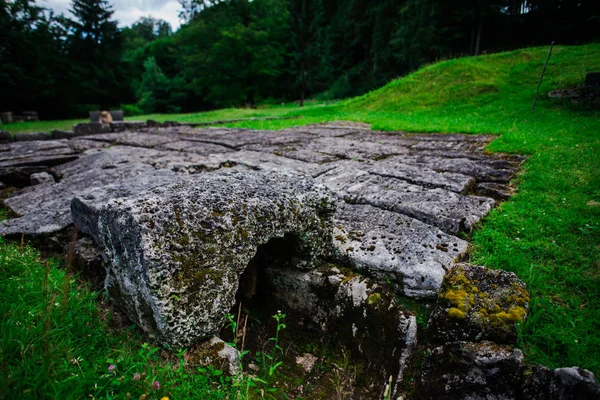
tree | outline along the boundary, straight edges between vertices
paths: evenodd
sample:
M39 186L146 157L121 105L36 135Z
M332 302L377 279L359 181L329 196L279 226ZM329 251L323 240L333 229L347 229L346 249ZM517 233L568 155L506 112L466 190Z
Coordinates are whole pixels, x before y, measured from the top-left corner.
M279 0L230 0L201 11L191 23L180 31L179 38L183 56L186 77L194 86L196 92L219 106L238 106L242 104L254 107L257 96L268 97L276 87L275 81L283 72L283 65L286 48L288 14L284 3Z
M2 85L0 92L0 107L4 110L11 110L17 112L25 110L38 110L43 117L57 117L66 116L60 84L62 79L62 74L69 65L64 52L61 40L62 31L57 19L47 9L38 6L32 0L20 0L10 1L0 0L0 81Z
M122 52L122 37L117 27L117 22L112 20L113 10L107 0L73 0L71 11L75 18L64 20L69 32L67 48L73 64L70 73L70 81L79 88L77 99L78 103L97 104L102 108L108 108L112 104L119 104L123 96L122 89L124 85L122 81L123 74L120 63Z
M181 100L181 94L172 86L171 81L163 72L156 62L155 57L149 57L144 64L145 70L141 78L140 84L137 90L138 106L146 113L163 112L179 112L180 108L175 104Z

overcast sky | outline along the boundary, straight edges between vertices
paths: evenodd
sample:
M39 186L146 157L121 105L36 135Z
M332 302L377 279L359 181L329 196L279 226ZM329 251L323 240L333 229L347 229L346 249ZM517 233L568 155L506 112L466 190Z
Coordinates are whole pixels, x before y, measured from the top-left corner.
M130 25L136 21L141 17L146 16L163 19L170 23L174 30L178 28L180 24L178 16L181 7L177 0L108 0L113 7L114 12L113 17L119 22L119 26L122 27ZM39 0L37 3L41 6L52 9L57 13L63 13L68 16L68 9L70 8L71 0Z

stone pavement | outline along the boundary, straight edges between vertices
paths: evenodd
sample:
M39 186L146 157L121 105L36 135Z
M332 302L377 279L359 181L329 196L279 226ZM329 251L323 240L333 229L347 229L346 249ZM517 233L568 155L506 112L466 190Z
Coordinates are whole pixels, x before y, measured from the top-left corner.
M0 145L0 181L8 187L23 187L3 202L16 217L0 223L0 234L11 237L41 238L62 232L72 224L70 205L73 198L80 197L101 206L110 199L131 197L143 191L226 168L298 175L312 179L328 188L338 199L333 242L339 259L394 285L399 293L418 298L435 298L445 272L467 253L465 236L497 203L511 195L510 180L518 170L524 158L517 155L485 153L485 146L495 137L487 135L414 134L372 131L360 125L315 125L274 131L216 128L199 129L184 125L135 123L107 133L90 133L90 127L84 126L62 136L69 139L16 142Z

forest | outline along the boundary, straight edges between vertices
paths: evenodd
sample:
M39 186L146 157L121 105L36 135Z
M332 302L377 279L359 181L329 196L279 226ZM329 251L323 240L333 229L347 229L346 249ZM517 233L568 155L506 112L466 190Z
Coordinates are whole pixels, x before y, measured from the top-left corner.
M119 29L109 0L72 0L71 16L55 15L40 2L29 0L0 0L0 110L17 112L35 109L42 119L81 117L95 109L123 109L127 115L197 111L228 107L253 107L261 103L298 102L301 106L306 99L337 99L365 93L431 62L464 56L495 52L537 45L587 43L600 37L600 0L466 0L450 2L439 0L180 0L182 25L175 33L167 22L149 17L142 18L131 26Z

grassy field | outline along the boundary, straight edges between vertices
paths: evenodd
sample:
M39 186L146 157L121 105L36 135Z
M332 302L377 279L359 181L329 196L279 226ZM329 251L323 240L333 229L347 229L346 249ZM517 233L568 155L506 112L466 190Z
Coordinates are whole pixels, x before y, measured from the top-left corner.
M552 89L581 86L586 72L600 70L600 43L576 47L555 47L541 89L541 96L534 114L531 109L536 86L547 54L547 48L534 48L487 56L457 59L429 66L363 96L330 104L313 104L302 109L294 105L265 107L257 110L223 110L200 114L158 115L133 118L198 122L228 119L277 116L298 118L272 121L244 121L225 126L270 129L335 120L350 120L370 123L374 129L456 133L491 133L501 135L489 146L489 150L525 154L529 157L517 179L518 193L491 213L472 235L471 262L515 272L527 284L532 296L528 319L523 327L520 344L529 360L552 367L582 366L600 375L600 203L600 112L569 104L552 102L545 95ZM96 315L100 309L95 304L99 295L79 287L71 280L65 283L64 273L36 258L30 249L3 244L0 248L2 275L2 321L1 386L6 384L6 376L26 376L30 390L54 391L48 397L68 393L78 380L69 376L87 376L86 389L98 378L119 353L124 369L130 373L143 367L146 354L134 333L126 334L108 331L105 322L89 317L90 327L79 326L87 317L77 320L73 314ZM178 393L191 393L177 374L177 368L155 360L150 364L148 375L162 371ZM26 279L14 278L31 272L41 280L45 274L56 278L46 280L55 284L54 293ZM2 129L50 130L50 125L4 125ZM203 389L219 383L212 375L195 374ZM109 398L110 377L106 376L96 397ZM78 373L78 365L69 360L85 359L87 375ZM61 377L52 376L53 370L60 371ZM39 382L44 379L52 380L46 385ZM74 122L65 121L64 129ZM66 386L55 383L67 380ZM52 318L65 318L54 323Z

